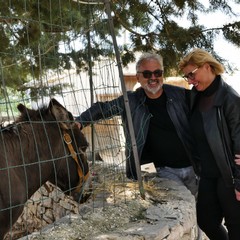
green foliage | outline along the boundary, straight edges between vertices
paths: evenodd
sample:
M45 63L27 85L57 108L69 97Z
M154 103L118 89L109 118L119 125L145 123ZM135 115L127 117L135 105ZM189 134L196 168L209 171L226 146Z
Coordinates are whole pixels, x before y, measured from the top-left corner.
M6 86L17 89L32 79L40 79L40 76L49 70L61 71L75 67L77 71L88 70L89 62L93 65L95 60L107 56L114 57L114 51L104 1L99 1L99 4L85 4L72 0L13 0L1 2L0 15L0 77ZM165 65L165 75L171 74L177 67L177 63L182 56L193 47L202 47L208 50L213 51L213 40L222 32L224 37L239 48L240 44L240 22L231 22L215 29L199 25L198 20L198 13L203 12L210 13L219 10L230 16L234 15L234 9L231 9L230 4L238 1L210 0L208 9L198 0L176 0L172 1L168 0L111 0L112 17L116 35L120 37L123 32L128 33L129 39L128 43L118 42L122 58L122 62L124 66L135 60L135 51L155 51L163 54ZM189 21L189 26L183 26L180 21L184 15Z
M239 21L231 24L224 25L222 30L225 37L227 39L232 43L239 47L240 45L240 23Z
M55 84L57 85L49 86L41 86L37 87L33 86L22 86L20 90L22 91L20 92L25 92L26 90L30 90L30 97L31 99L36 101L42 97L40 96L53 96L57 94L64 88L70 87L69 86L69 84Z
M3 120L13 120L12 117L13 116L17 116L19 113L17 106L22 99L22 97L21 93L10 88L6 87L7 88L1 87L0 90L0 119ZM28 106L30 104L28 103L24 103ZM0 121L0 126L1 124L1 122Z
M164 0L154 0L150 1L140 1L138 4L137 1L131 1L131 4L125 6L125 8L116 5L114 11L116 17L122 24L122 26L130 32L130 44L124 48L129 48L127 56L124 51L124 64L132 60L132 54L137 51L155 51L161 53L164 59L165 69L165 74L168 75L173 73L177 69L177 65L181 57L192 48L197 47L204 48L212 52L219 59L224 60L213 51L213 43L215 38L222 32L227 41L234 43L238 47L240 46L239 37L240 32L238 22L227 24L223 26L209 29L205 26L199 25L198 20L199 13L208 13L220 10L230 16L235 16L229 4L235 1L219 1L215 0L209 1L209 6L207 9L200 1L192 0L185 1L179 0L172 1ZM190 24L187 26L181 25L181 19L184 15L188 19ZM130 55L129 59L126 58Z

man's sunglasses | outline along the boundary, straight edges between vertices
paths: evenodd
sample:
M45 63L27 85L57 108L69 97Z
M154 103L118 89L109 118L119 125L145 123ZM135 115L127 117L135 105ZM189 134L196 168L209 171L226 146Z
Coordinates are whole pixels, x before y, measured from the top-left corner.
M145 71L139 72L136 73L142 73L144 78L148 78L148 79L152 77L152 75L153 73L155 77L162 77L163 73L163 70L156 70L152 72L153 71L146 70Z

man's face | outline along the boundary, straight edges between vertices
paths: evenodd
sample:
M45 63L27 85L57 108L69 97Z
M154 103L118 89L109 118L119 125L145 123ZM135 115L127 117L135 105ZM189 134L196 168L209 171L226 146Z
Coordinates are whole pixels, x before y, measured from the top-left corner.
M151 60L147 60L143 61L138 70L137 75L137 79L141 86L145 91L148 97L152 98L156 98L160 96L162 92L163 78L163 71L162 67L158 62L158 61L154 59L149 59Z

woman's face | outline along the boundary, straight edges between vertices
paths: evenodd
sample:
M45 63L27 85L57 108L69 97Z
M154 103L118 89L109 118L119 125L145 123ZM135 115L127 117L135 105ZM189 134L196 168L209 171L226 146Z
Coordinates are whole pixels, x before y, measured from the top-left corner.
M183 71L185 80L189 83L187 84L192 84L196 89L198 91L203 91L212 83L216 76L212 71L211 66L207 63L205 63L205 64L200 67L199 67L195 65L188 65L181 71Z

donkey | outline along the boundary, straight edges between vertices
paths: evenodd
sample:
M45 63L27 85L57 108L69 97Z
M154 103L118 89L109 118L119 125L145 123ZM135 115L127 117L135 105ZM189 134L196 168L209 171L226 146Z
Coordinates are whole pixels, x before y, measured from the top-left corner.
M88 146L87 141L83 134L77 126L71 113L64 108L57 100L51 99L49 105L36 110L30 109L21 104L17 106L21 114L14 123L0 128L0 239L2 240L7 232L11 230L11 227L20 215L23 209L25 203L33 194L40 187L48 181L56 185L68 195L73 195L77 201L82 197L84 188L89 176L89 168L85 152ZM75 193L76 188L79 193Z

